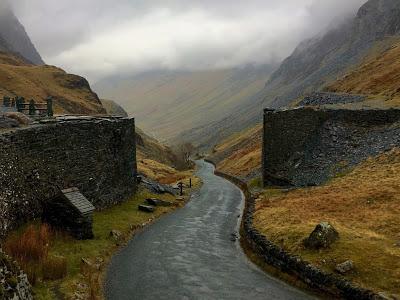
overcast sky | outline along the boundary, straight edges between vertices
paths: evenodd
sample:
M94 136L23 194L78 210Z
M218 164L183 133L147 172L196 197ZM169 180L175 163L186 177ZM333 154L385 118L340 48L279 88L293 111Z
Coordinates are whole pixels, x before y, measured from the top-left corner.
M14 10L46 62L87 77L93 82L104 77L124 73L134 73L155 69L201 69L231 67L249 63L265 63L282 59L291 53L296 45L302 40L312 36L323 30L335 20L354 13L367 0L125 0L11 0Z

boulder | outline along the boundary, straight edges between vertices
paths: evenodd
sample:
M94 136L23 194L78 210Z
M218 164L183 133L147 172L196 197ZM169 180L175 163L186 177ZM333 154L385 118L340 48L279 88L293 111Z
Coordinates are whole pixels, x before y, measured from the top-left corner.
M139 208L139 212L140 211L151 213L155 211L155 208L152 206L143 205L139 205L138 210Z
M314 230L307 239L304 240L304 244L306 248L313 249L317 249L326 248L330 247L332 243L339 239L339 234L336 230L330 223L326 222L321 222L323 223L318 224Z
M337 272L343 275L353 270L354 269L354 265L353 261L349 260L345 262L337 265L335 269Z
M150 199L146 199L147 204L152 205L150 206L155 206L168 207L173 205L174 204L168 201L163 200L154 198L148 198Z
M7 117L3 115L0 115L0 129L4 129L13 128L19 127L19 122L11 118Z
M121 238L122 237L122 233L120 231L116 230L111 230L110 233L110 237L112 237L117 240Z
M8 112L4 114L6 117L12 119L16 121L21 125L28 125L32 123L32 121L29 117L22 113L18 112Z

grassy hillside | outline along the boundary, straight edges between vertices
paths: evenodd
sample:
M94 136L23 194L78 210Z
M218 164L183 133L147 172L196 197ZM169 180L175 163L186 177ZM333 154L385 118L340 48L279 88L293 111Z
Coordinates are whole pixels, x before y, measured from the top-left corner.
M68 74L61 69L51 66L39 66L33 65L26 61L22 58L12 54L0 52L0 97L7 96L23 96L26 100L33 99L40 101L44 101L49 96L54 96L55 113L84 114L101 114L105 112L99 99L96 94L92 91L87 80L77 75Z
M231 175L245 179L249 179L260 176L261 162L262 125L261 124L244 131L233 135L214 147L213 151L209 158L217 164L218 170Z
M256 205L255 223L259 230L270 239L291 253L300 255L308 261L329 272L334 272L336 265L351 259L356 267L345 276L364 287L400 295L400 238L399 233L400 195L400 152L398 148L366 161L347 174L335 179L323 186L296 190L288 192L269 190L265 191L259 198ZM321 221L328 221L337 229L341 238L328 249L314 251L305 249L302 242Z
M369 96L367 103L372 106L400 107L400 88L399 84L400 78L400 42L396 41L393 45L383 51L369 55L361 65L351 72L343 77L327 88L328 91L337 92L341 92L353 94L364 94Z
M251 97L263 88L272 70L270 66L254 67L250 66L239 69L231 69L211 71L187 72L178 72L156 71L138 75L131 78L126 78L119 80L106 80L94 85L102 97L114 100L123 106L129 114L135 116L139 127L153 134L158 138L167 141L180 138L182 132L211 123L239 111L238 106L247 104Z

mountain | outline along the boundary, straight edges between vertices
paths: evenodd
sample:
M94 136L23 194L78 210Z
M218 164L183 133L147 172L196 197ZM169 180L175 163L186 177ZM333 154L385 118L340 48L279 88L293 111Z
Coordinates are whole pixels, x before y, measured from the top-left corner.
M301 97L315 91L321 91L340 94L339 98L351 95L364 95L366 100L356 103L341 104L340 107L373 107L384 108L400 106L400 1L384 0L370 0L360 8L355 18L323 35L301 43L290 57L288 57L271 77L264 90L264 98L255 99L253 106L243 107L242 114L209 125L204 128L194 129L183 134L183 138L190 140L196 138L206 145L215 145L210 158L218 164L218 169L227 173L247 179L257 176L261 163L259 157L261 150L261 125L250 126L252 122L257 123L255 115L260 114L262 105L276 107L296 104ZM249 128L242 132L233 134L226 139L219 139L221 131L232 130L236 125L234 120L241 120L242 129ZM238 118L246 116L246 121ZM247 116L253 116L253 121Z
M0 99L4 96L14 97L15 96L23 96L26 100L33 99L43 103L48 96L54 97L54 109L57 114L63 113L74 114L99 114L106 113L96 93L93 92L88 82L85 78L67 73L61 69L53 66L39 65L34 65L17 55L4 52L0 52Z
M107 79L95 84L95 88L103 98L112 99L122 105L129 113L135 117L140 127L165 141L178 140L183 131L206 125L214 121L230 115L234 112L240 112L241 105L246 105L256 93L263 89L265 83L274 69L274 66L267 65L257 67L250 65L241 68L207 71L154 71L123 78Z
M296 48L292 55L283 62L280 67L271 77L265 88L264 105L274 107L286 106L291 102L307 93L322 89L327 85L360 63L373 47L377 47L387 39L400 34L400 0L370 0L360 8L356 16L352 19L322 35L303 42Z
M284 60L280 66L270 77L264 88L253 96L250 100L242 103L229 115L216 121L197 128L190 129L182 133L181 139L192 142L203 148L211 147L229 135L254 126L261 121L262 109L266 107L278 108L291 105L307 94L317 91L325 90L343 76L360 67L366 59L380 55L393 45L400 37L400 0L370 0L362 6L354 17L328 31L313 38L302 42L289 57Z
M399 85L400 79L400 40L381 53L366 59L363 64L353 70L326 88L326 90L330 92L354 94L362 94L368 96L365 102L368 106L389 107L400 107L400 89Z
M0 0L0 50L20 55L30 62L37 65L43 65L44 63L40 55L31 41L25 30L24 26L22 25L14 14L9 5L5 0Z

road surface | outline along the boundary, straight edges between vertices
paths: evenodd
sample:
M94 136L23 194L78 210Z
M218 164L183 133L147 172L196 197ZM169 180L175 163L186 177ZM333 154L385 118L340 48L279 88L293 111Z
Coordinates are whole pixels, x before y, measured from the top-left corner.
M313 299L309 295L265 274L248 260L241 249L238 241L232 242L232 233L237 233L244 202L242 192L235 186L226 180L213 175L214 167L210 164L200 161L198 175L204 183L201 189L191 200L186 207L164 217L148 228L134 237L124 249L114 256L108 271L105 286L106 298L112 300L137 299L170 299L174 300L187 299Z

